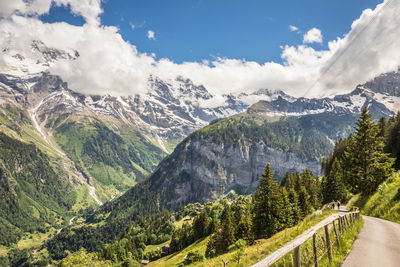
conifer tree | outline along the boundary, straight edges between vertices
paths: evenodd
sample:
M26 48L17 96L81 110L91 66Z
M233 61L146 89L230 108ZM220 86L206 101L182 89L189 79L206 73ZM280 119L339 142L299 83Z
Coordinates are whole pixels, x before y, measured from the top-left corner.
M279 188L278 184L273 178L273 173L270 165L268 163L261 178L258 188L254 195L254 206L253 227L253 231L255 238L262 238L269 237L278 231L282 229L282 222L283 213L282 215L283 205L282 194Z
M298 197L295 191L294 192L294 188L290 188L288 192L288 198L290 206L292 222L292 226L296 225L300 220L302 216L301 213L301 209L300 211Z
M282 189L281 187L282 193L283 206L282 209L282 220L281 222L284 227L292 226L293 224L293 219L292 215L291 204L289 200L288 193L285 187L283 187Z
M320 190L319 191L320 184L319 186L319 181L314 175L308 168L306 168L301 175L303 181L303 185L304 185L309 195L309 199L310 205L316 209L320 207L320 198L319 194Z
M300 190L298 196L299 203L299 207L301 212L302 218L303 218L312 211L312 206L310 203L309 199L310 197L305 187L301 185Z
M233 217L230 205L229 204L225 207L222 218L223 217L221 226L217 231L216 235L215 248L217 254L219 254L226 251L231 244L233 244L234 240L234 236L235 230L233 223Z
M385 151L390 153L390 155L396 159L394 166L398 171L400 168L400 112L395 116L391 118L390 119L387 128L385 132L386 133L385 137L387 138L386 144Z
M209 234L208 232L209 222L207 214L205 209L203 209L198 216L194 219L193 224L193 231L194 239L196 240L201 238L204 237Z
M354 136L349 140L349 144L345 152L345 158L348 164L346 179L347 184L351 189L353 193L360 193L367 195L374 191L380 183L386 179L392 172L392 167L394 160L392 159L383 151L384 147L383 137L378 136L379 130L371 115L365 106L361 115L357 122Z
M345 187L343 183L343 173L342 168L340 162L337 158L335 158L329 174L326 176L324 178L322 186L323 193L324 203L328 203L332 201L338 200L342 202L346 201L346 195L347 195Z
M224 252L234 241L234 237L235 229L233 222L233 216L232 211L230 205L227 205L225 209L225 214L224 218L222 222L222 230L221 235L224 242L224 246L223 248Z

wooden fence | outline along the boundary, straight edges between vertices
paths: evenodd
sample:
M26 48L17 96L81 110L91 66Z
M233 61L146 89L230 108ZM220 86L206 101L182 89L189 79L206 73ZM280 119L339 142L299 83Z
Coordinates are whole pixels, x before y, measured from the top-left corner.
M268 256L261 261L251 266L254 267L278 266L277 263L291 252L291 265L295 267L306 266L312 266L319 267L319 263L323 257L328 256L329 262L333 262L333 255L332 250L335 245L340 249L340 235L344 234L356 221L360 219L360 213L358 210L354 212L346 212L335 214L313 227L308 231L289 243ZM307 242L312 238L312 248L309 249L307 245L311 242ZM302 252L302 248L304 245L303 254Z

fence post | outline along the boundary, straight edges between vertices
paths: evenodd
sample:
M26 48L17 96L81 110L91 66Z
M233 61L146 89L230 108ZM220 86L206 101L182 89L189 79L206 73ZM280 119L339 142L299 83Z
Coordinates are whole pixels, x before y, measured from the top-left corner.
M332 253L331 241L330 241L328 225L325 225L325 229L326 243L328 251L328 255L330 263L332 263L333 260Z
M342 233L343 231L343 230L342 227L343 229L341 221L341 217L338 217L339 232Z
M301 247L300 245L294 249L294 257L293 264L294 262L293 266L296 267L301 267Z
M350 224L348 220L347 215L345 215L345 219L347 227L347 228L350 227Z
M319 267L318 262L317 248L316 233L314 233L313 238L313 244L314 260L314 267Z
M340 243L338 234L335 223L335 219L333 222L333 226L335 234L338 247L339 249L340 247Z
M347 226L345 220L344 216L345 218L345 214L341 219L342 219L343 231L344 232L346 230Z

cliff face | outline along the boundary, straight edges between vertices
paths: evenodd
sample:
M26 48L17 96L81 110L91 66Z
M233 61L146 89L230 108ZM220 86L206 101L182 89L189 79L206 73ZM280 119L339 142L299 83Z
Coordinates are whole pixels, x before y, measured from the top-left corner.
M219 197L222 188L223 193L233 190L237 193L242 194L248 194L254 191L258 184L259 178L263 173L266 163L270 163L274 170L277 177L281 177L287 170L303 170L307 167L319 175L320 169L320 162L316 160L304 160L294 153L286 152L269 147L262 142L250 143L248 141L240 140L236 144L228 143L218 143L207 137L203 138L194 137L181 144L169 158L163 162L152 176L153 179L157 178L161 179L153 184L164 189L161 190L161 201L168 207L176 208L186 203L201 201L200 202L208 201Z
M214 123L203 129L192 134L176 147L175 151L161 162L155 172L145 181L149 186L150 191L158 195L161 206L174 209L188 203L209 201L233 190L239 194L248 194L254 191L264 170L265 164L270 163L275 172L275 176L278 180L289 170L301 171L307 168L319 176L322 156L328 155L333 147L334 141L349 133L351 124L356 120L354 115L321 114L299 117L281 118L274 121L259 115L240 114Z

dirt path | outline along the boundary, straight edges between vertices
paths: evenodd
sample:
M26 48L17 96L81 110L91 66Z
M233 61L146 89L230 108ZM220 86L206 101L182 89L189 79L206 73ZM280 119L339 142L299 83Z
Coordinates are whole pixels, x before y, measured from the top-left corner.
M382 266L387 267L393 267L400 266L400 224L395 223L373 217L363 216L364 220L364 225L358 237L354 243L351 251L341 266L344 267L370 267Z

